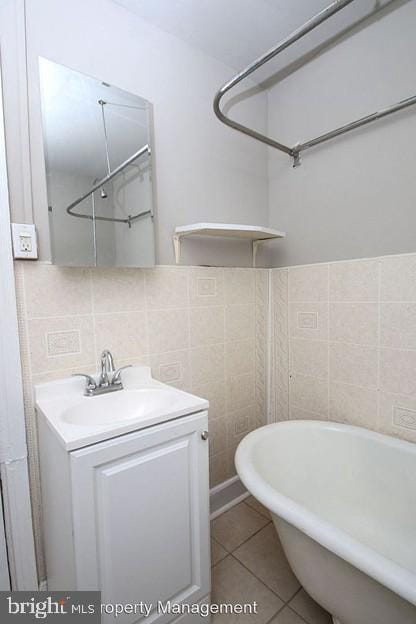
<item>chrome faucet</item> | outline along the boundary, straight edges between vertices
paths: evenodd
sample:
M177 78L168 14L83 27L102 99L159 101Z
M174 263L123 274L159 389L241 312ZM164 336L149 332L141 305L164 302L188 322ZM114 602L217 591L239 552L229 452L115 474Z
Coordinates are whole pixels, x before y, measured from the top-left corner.
M84 395L90 397L124 389L123 388L121 373L124 369L131 367L131 365L127 365L115 370L113 356L109 350L104 350L101 355L101 372L98 383L96 381L91 375L80 373L72 376L80 376L86 378L86 385Z
M111 384L112 378L115 372L114 361L112 354L109 350L104 350L101 355L101 373L99 381L99 385L103 387L107 387Z

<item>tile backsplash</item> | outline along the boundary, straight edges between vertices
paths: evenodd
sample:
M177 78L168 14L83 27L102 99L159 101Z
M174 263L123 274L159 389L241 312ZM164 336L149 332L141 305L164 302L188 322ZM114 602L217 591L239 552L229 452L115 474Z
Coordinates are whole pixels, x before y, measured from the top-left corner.
M416 254L275 269L272 270L272 301L275 351L274 366L275 420L293 418L327 419L361 426L416 442L416 336Z
M17 300L21 345L33 509L40 578L44 576L40 514L40 495L36 426L33 404L33 384L78 373L97 371L100 352L105 348L111 349L119 366L129 363L150 365L154 377L210 400L210 477L212 487L235 474L234 455L237 444L247 432L267 422L267 411L276 420L306 418L331 420L358 425L416 442L416 254L267 270L258 269L183 267L156 267L152 269L67 269L40 263L16 262Z
M37 383L67 376L75 372L92 372L97 370L100 353L105 348L112 350L117 367L129 363L150 365L155 378L209 399L210 455L210 477L211 487L235 475L234 454L237 444L247 432L266 422L266 378L268 283L268 271L263 269L168 267L145 269L95 269L61 268L47 264L16 262L15 266L30 465L31 483L40 577L44 575L41 544L40 501L36 427L33 403L33 386Z

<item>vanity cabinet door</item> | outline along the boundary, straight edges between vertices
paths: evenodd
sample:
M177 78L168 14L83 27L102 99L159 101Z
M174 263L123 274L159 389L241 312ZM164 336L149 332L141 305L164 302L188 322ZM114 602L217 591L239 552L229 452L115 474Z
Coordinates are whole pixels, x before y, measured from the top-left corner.
M207 428L207 413L205 412L129 434L70 453L73 493L74 540L77 584L79 590L102 590L102 603L136 604L142 602L152 606L153 613L145 622L168 622L178 617L157 612L158 602L197 603L210 592L209 534L208 443L201 438L202 431ZM143 614L122 614L116 620L121 624L125 624L144 620ZM114 616L105 616L102 621L114 621Z

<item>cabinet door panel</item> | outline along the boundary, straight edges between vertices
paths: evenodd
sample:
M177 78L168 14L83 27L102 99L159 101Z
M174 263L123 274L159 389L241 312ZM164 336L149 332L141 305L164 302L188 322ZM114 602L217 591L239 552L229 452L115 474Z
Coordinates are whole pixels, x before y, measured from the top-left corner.
M110 467L104 466L96 470L98 535L100 550L104 557L102 571L105 576L102 580L104 587L108 588L112 601L117 596L117 602L127 603L134 602L138 599L155 604L159 598L164 601L192 584L190 503L189 488L191 466L189 460L191 440L187 437L175 442L168 442L151 449L146 449L125 461L118 461Z
M103 603L137 603L143 601L157 607L158 601L197 602L209 592L207 444L201 440L200 432L206 425L206 416L198 415L111 440L71 454L74 494L74 534L78 584L79 589L101 588ZM140 615L126 614L116 619L122 624L140 620ZM155 613L147 621L167 621L169 617Z

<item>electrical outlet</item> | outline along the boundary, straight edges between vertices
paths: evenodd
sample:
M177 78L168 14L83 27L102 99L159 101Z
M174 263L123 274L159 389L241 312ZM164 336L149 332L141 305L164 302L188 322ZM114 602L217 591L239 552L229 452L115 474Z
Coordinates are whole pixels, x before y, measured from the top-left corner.
M38 259L36 230L34 224L21 224L11 223L12 233L13 255L15 259Z
M32 239L30 234L26 233L20 233L19 237L19 241L20 251L25 252L31 252L32 250Z

